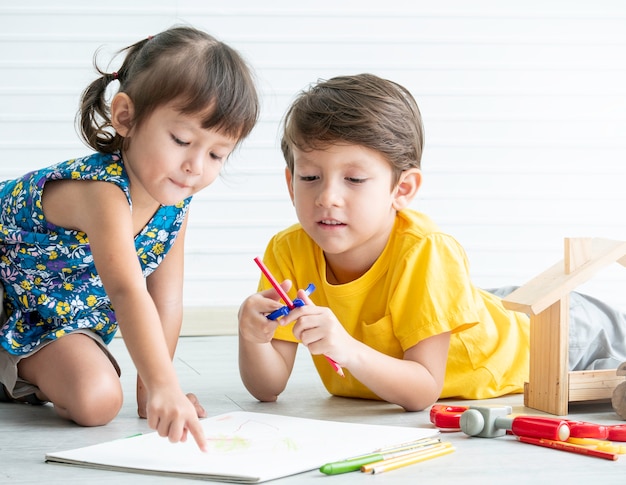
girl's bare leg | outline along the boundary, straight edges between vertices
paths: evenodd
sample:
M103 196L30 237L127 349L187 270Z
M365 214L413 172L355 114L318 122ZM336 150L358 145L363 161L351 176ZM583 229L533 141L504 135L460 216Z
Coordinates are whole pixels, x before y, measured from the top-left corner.
M21 360L17 367L20 377L37 386L42 394L37 397L51 401L54 405L56 412L62 417L83 426L97 426L107 424L117 415L122 406L123 396L120 380L112 363L96 342L88 336L81 334L70 334L56 340L29 357Z

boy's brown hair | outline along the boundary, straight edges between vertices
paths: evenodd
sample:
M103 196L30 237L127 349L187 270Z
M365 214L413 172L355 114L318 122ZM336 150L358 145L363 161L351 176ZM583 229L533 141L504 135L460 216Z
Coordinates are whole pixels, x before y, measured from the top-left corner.
M285 115L281 148L289 170L293 173L294 168L293 147L305 151L321 149L330 144L341 142L363 146L381 152L390 163L393 173L393 185L397 183L402 172L411 168L420 168L424 139L421 114L414 98L407 89L396 83L371 74L357 74L359 75L341 76L319 82L299 94Z

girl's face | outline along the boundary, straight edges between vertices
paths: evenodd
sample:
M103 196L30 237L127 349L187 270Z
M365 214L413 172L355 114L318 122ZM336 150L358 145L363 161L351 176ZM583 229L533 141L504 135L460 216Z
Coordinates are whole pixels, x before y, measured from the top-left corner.
M305 151L294 149L294 173L286 172L287 181L298 219L306 232L321 247L332 270L341 268L351 274L350 268L354 268L357 277L360 268L368 269L383 251L395 221L396 209L396 190L392 188L392 170L387 160L379 152L359 145L335 144L320 150Z
M156 202L161 205L173 205L205 188L217 178L224 163L236 145L238 140L214 130L201 128L201 115L182 115L171 103L157 108L138 128L131 128L126 136L128 144L122 155L131 181L131 192L134 204L144 202L148 204Z

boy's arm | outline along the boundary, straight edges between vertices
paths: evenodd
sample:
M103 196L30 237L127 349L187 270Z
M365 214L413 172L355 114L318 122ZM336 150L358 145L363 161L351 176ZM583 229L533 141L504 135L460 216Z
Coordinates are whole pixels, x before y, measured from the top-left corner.
M450 338L449 332L433 336L422 341L406 350L402 359L389 356L372 348L352 337L345 329L331 310L326 307L315 306L305 293L301 291L297 295L308 304L293 311L291 317L297 319L294 329L294 334L309 350L312 354L324 354L336 361L341 366L349 370L353 376L383 400L400 405L408 411L420 411L437 401L443 388Z
M280 322L267 319L266 315L282 306L277 300L278 296L275 290L271 289L250 296L241 305L238 316L239 324L239 368L242 381L249 392L260 401L275 401L285 388L293 367L298 343L290 342L273 339L274 331Z
M408 411L421 411L436 402L440 395L443 388L450 337L450 333L444 333L426 339L405 351L403 359L394 358L377 351L358 341L345 366L350 370L351 374L370 389L382 399L399 405Z

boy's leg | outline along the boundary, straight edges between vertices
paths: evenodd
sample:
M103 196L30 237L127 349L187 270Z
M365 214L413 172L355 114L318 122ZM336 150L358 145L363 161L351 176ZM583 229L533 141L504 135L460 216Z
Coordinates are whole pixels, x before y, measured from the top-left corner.
M122 389L117 370L107 355L95 340L84 334L78 333L66 335L50 343L32 355L21 360L18 365L19 377L38 387L37 398L51 401L60 416L84 426L97 426L107 424L119 413L123 400Z

